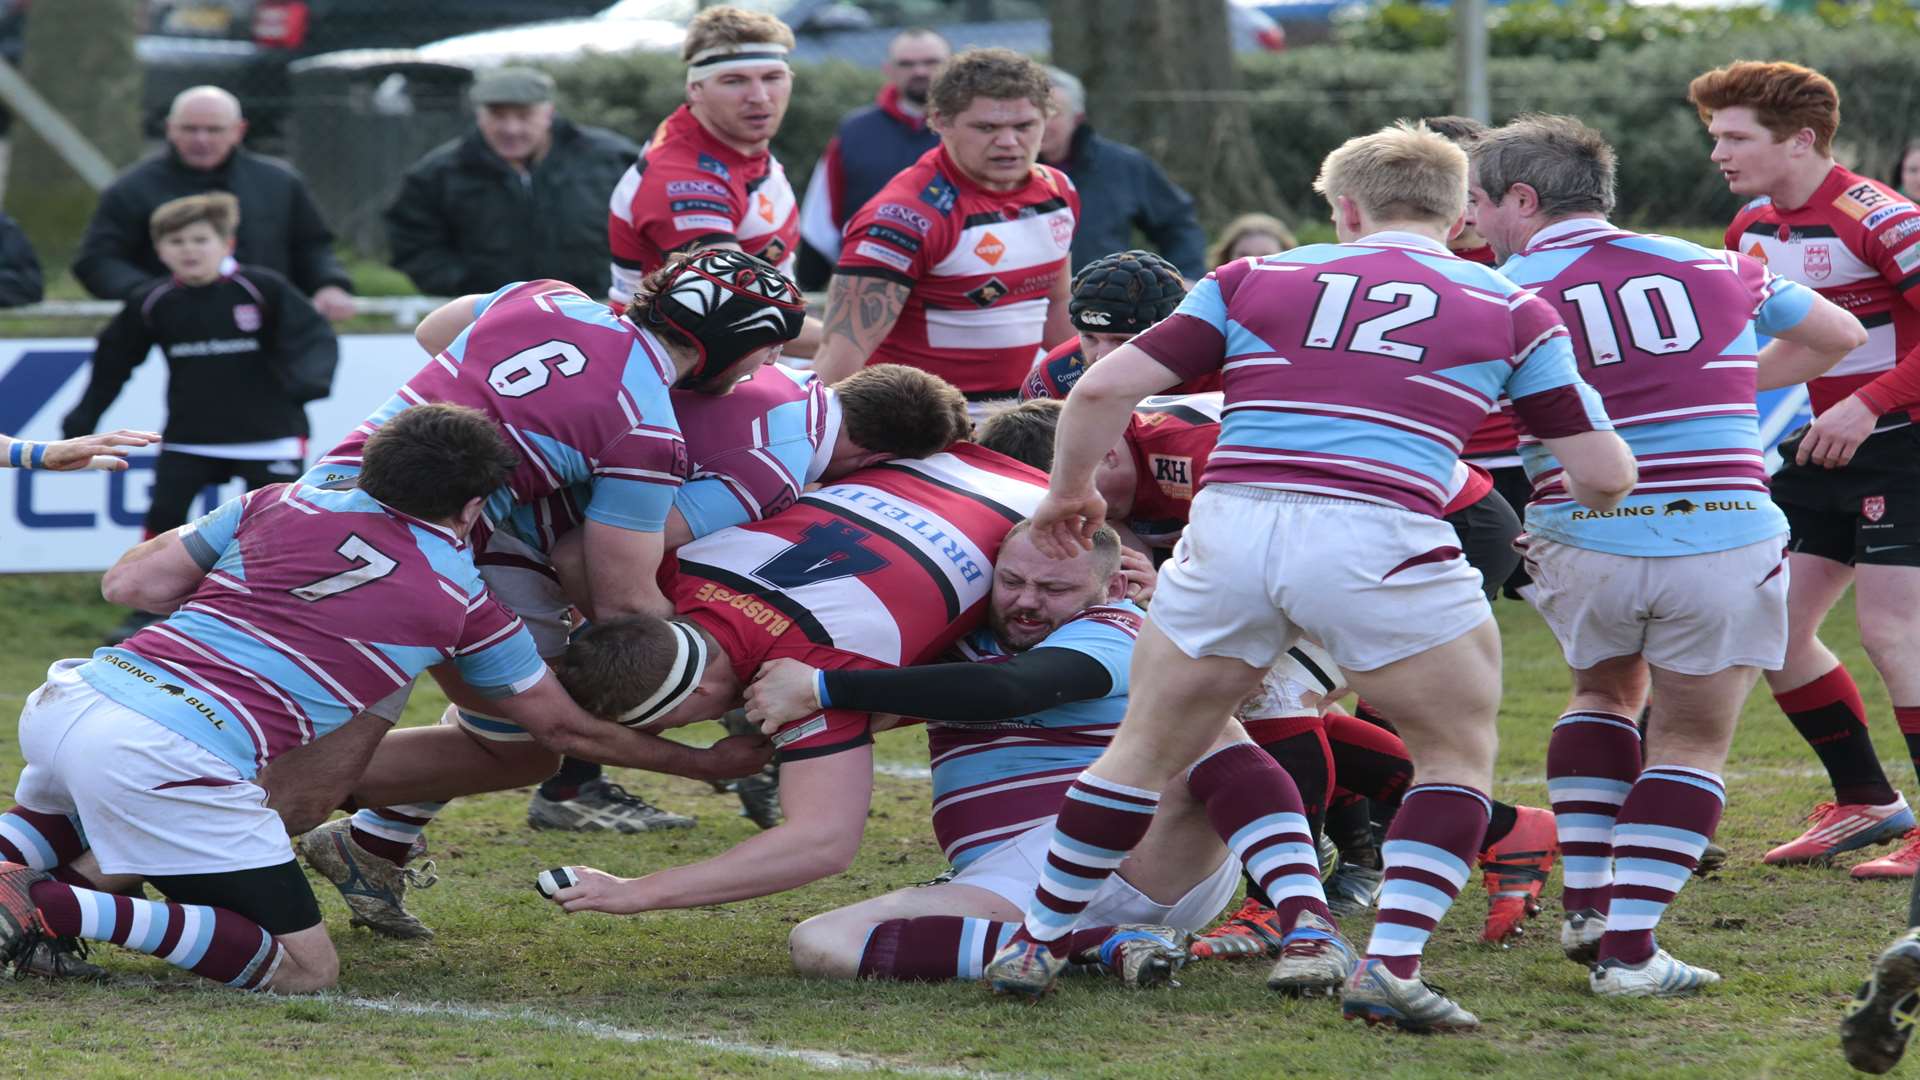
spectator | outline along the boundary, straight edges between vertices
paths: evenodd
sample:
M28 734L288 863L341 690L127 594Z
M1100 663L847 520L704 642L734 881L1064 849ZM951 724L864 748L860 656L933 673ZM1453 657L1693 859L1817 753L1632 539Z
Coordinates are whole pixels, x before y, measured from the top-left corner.
M605 210L607 195L640 152L638 145L611 131L576 124L554 115L552 78L528 68L500 68L480 73L469 94L476 112L476 130L431 151L410 169L385 215L392 265L403 271L421 292L441 297L490 292L507 282L545 278L563 280L596 297L606 295L610 282Z
M240 205L231 193L217 192L169 200L151 213L150 240L169 273L139 286L97 339L89 384L79 403L63 419L63 433L70 439L92 432L133 371L157 344L169 364L163 446L155 464L152 498L144 523L149 538L185 524L193 500L206 486L239 477L250 489L300 478L309 428L303 404L328 396L337 359L338 342L324 319L284 277L269 269L236 263L233 257ZM116 633L116 640L152 620L137 614Z
M1085 90L1079 79L1057 68L1047 68L1052 88L1053 110L1044 131L1039 160L1065 171L1082 194L1082 216L1073 238L1071 257L1074 270L1111 253L1135 248L1134 233L1136 227L1156 250L1191 280L1202 277L1205 235L1197 221L1192 198L1141 150L1099 136L1086 121Z
M163 203L183 196L225 191L237 197L245 225L234 254L240 262L270 270L291 280L330 320L346 319L354 313L351 281L333 253L333 238L302 178L283 162L253 153L239 146L247 129L238 100L221 88L201 85L181 92L173 101L166 123L167 149L134 165L103 192L72 271L91 294L103 299L125 299L146 284L168 274L147 231L152 213Z
M1889 183L1909 199L1920 199L1920 137L1906 142L1896 158L1888 179Z
M795 275L803 289L823 288L839 256L842 232L847 221L890 180L940 141L928 125L925 114L931 85L937 70L951 57L951 47L945 38L932 29L912 28L897 33L889 43L887 59L882 69L888 80L876 96L875 103L844 116L810 177L801 209L802 245Z
M1299 244L1290 230L1279 218L1263 213L1254 212L1241 215L1229 223L1207 252L1207 265L1210 270L1237 259L1272 254L1288 250Z
M43 278L41 266L25 232L16 220L0 213L0 308L16 307L40 302L44 295Z

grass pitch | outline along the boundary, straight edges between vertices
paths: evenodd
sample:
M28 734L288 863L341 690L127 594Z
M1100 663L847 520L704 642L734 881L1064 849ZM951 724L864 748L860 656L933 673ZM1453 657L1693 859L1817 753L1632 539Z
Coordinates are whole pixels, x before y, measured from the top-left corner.
M837 984L792 976L784 953L787 929L812 913L936 875L944 865L931 839L927 781L881 775L862 855L849 873L791 893L719 907L627 917L561 915L533 891L533 876L550 865L587 864L630 875L715 854L752 832L732 801L693 781L626 773L618 778L667 807L701 817L697 830L623 839L534 832L524 827L525 790L456 802L428 834L442 881L410 904L440 935L431 945L399 944L353 929L330 885L314 880L344 963L337 993L300 999L257 997L211 988L157 960L102 946L94 953L116 976L105 988L0 981L0 1075L47 1077L361 1076L783 1076L868 1071L921 1075L1301 1077L1734 1078L1847 1077L1834 1034L1840 1010L1876 953L1904 923L1906 883L1852 883L1842 870L1771 870L1758 860L1826 790L1810 754L1762 691L1752 700L1729 767L1729 807L1718 838L1733 854L1720 876L1688 885L1662 929L1662 944L1723 974L1723 985L1692 1001L1600 1001L1587 995L1584 972L1559 957L1553 905L1515 947L1493 950L1477 942L1486 902L1477 876L1434 938L1425 969L1486 1023L1478 1035L1419 1039L1341 1022L1336 1003L1284 1001L1264 990L1265 965L1194 965L1177 991L1130 993L1098 979L1074 979L1038 1008L992 999L976 985ZM117 619L87 575L0 578L0 772L9 784L21 764L13 731L19 705L53 659L86 654ZM1563 705L1567 678L1548 632L1527 609L1502 602L1507 684L1497 793L1512 801L1544 806L1543 754L1550 724ZM1912 791L1912 774L1845 607L1830 620L1828 639L1861 679L1890 776ZM881 736L879 759L895 766L925 765L924 734L909 729ZM442 707L430 684L415 695L408 721L425 723ZM1343 929L1363 944L1369 920L1350 919Z

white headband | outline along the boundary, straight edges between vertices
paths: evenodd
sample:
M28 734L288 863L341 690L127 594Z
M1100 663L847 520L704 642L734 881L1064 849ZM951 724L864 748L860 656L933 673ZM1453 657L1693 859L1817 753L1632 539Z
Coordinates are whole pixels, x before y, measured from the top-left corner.
M787 47L774 43L755 42L717 46L700 51L688 61L687 82L688 86L724 71L776 63L783 68L787 67L785 58L789 51Z
M631 727L643 727L663 717L690 696L698 686L707 661L707 646L703 636L685 623L670 620L667 625L675 632L676 653L666 675L654 693L618 718L620 724Z

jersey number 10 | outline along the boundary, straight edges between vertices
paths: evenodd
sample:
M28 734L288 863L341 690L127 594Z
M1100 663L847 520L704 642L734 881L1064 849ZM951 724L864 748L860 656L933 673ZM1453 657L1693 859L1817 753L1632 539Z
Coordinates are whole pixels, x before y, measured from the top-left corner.
M1622 283L1615 293L1616 304L1624 316L1628 339L1634 348L1652 355L1666 355L1689 351L1702 341L1698 318L1683 282L1660 273L1633 277ZM1616 320L1600 283L1587 283L1563 290L1562 299L1576 306L1592 364L1599 367L1623 361Z

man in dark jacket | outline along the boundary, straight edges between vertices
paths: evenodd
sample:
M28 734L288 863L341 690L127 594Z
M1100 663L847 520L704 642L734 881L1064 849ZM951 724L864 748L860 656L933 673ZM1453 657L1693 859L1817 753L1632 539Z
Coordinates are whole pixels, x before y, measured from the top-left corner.
M329 320L349 318L354 312L351 281L333 252L333 238L302 178L283 162L247 151L239 145L247 129L238 100L225 90L205 85L185 90L175 98L166 123L168 149L131 167L103 192L72 270L87 291L102 299L125 299L143 284L168 275L149 236L149 221L155 208L178 197L223 191L232 193L239 201L241 219L235 257L242 263L270 269L291 280Z
M801 245L795 276L804 289L824 288L839 257L842 230L848 220L890 180L940 141L927 124L926 107L933 77L952 53L945 38L932 29L914 28L901 31L891 39L883 72L888 79L872 104L844 115L809 179L801 209Z
M1193 201L1153 160L1137 149L1099 136L1086 121L1085 91L1079 79L1056 68L1049 68L1055 111L1049 118L1040 151L1040 160L1066 172L1079 191L1083 210L1072 240L1071 257L1075 271L1097 258L1137 247L1132 237L1136 226L1161 255L1176 266L1191 283L1205 274L1205 235L1196 218Z
M572 123L554 115L552 80L542 72L524 68L500 68L480 73L471 90L477 130L431 151L411 169L385 214L391 261L425 294L449 296L491 292L507 282L540 278L564 280L597 297L608 294L610 259L606 224L608 195L639 153L639 146L612 131Z
M41 266L25 232L18 222L4 214L0 214L0 308L13 307L36 303L44 298L43 279Z

